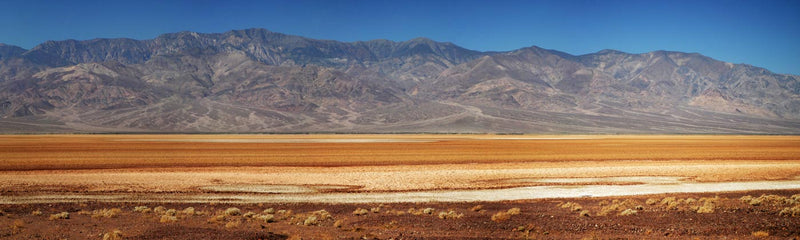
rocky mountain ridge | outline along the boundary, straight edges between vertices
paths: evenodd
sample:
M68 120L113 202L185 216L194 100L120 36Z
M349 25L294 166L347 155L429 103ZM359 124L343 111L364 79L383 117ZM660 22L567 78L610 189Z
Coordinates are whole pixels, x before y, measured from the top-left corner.
M391 132L526 133L745 133L800 134L800 76L777 74L754 66L721 62L699 54L663 51L635 54L609 50L578 56L534 46L506 52L480 52L424 38L400 42L381 40L350 42L318 40L272 32L260 28L207 34L187 32L165 34L150 40L108 39L49 41L28 50L8 45L0 45L0 131L7 132Z

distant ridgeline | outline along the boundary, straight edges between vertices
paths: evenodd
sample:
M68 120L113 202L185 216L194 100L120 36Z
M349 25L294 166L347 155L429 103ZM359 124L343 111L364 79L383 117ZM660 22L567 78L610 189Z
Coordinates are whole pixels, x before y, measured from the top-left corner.
M210 34L187 32L165 34L151 40L109 39L49 41L28 50L0 43L0 133L82 132L213 132L278 133L298 132L361 133L429 132L434 133L722 133L751 134L800 134L800 76L773 73L754 66L721 62L699 54L662 51L634 54L610 50L576 56L557 51L531 47L505 52L481 52L423 38L400 42L381 40L350 42L311 39L271 32L263 29L249 29Z

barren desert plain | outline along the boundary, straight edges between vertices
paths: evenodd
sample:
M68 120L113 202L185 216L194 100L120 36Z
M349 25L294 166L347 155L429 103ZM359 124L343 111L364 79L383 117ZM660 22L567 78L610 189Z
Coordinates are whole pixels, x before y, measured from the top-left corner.
M800 239L800 136L715 135L347 135L108 135L0 135L0 238L7 239L754 239L759 238Z

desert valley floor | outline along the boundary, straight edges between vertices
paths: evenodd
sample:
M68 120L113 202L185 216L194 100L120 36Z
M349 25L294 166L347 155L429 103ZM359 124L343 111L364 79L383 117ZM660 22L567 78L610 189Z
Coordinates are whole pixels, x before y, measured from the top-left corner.
M1 135L0 146L0 239L209 239L468 239L681 238L717 239L722 238L800 238L800 136L632 135L198 135Z

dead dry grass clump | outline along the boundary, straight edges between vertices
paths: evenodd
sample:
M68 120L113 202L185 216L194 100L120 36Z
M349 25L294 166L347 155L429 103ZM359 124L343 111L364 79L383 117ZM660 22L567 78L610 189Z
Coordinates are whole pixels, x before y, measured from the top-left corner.
M762 195L756 198L748 195L740 198L741 201L750 205L755 206L765 205L774 206L780 206L800 204L800 203L795 196L799 195L794 195L791 197L787 197L776 195Z
M219 223L223 222L226 218L227 217L223 214L218 214L211 217L206 221L209 223Z
M308 226L315 226L319 225L323 222L329 221L333 221L333 216L327 211L323 209L324 210L320 210L312 212L311 211L310 216L309 216L304 220L303 225Z
M343 220L338 220L333 223L333 227L337 228L341 228L343 225Z
M655 205L657 204L667 210L689 211L693 212L702 213L713 213L718 203L722 199L717 196L711 198L699 198L701 199L690 198L682 199L674 197L666 197L662 199L657 199L651 198L646 201L645 204L650 205ZM644 206L640 205L636 205L635 207L627 206L628 209L640 211L644 209ZM622 208L618 210L626 209L627 208Z
M173 216L177 216L178 211L175 209L169 209L163 213L165 214L163 215Z
M665 207L666 210L678 210L679 206L685 201L681 201L674 197L666 197L660 201L660 205Z
M178 220L176 216L164 215L162 215L159 221L159 222L164 223L172 223L177 221Z
M49 220L65 219L69 219L69 212L60 212L62 213L52 214L50 215Z
M481 205L477 205L475 206L471 208L470 207L470 211L477 212L479 212L484 209L482 208L485 206Z
M116 229L112 231L103 235L103 240L121 240L123 239L123 235L121 230Z
M462 217L464 215L453 210L450 210L446 212L444 211L439 212L438 217L438 218L443 219L458 219ZM517 214L519 214L518 211Z
M227 226L231 221L238 220L236 217L244 217L241 210L235 207L231 207L224 210L220 210L216 211L216 214L211 217L206 221L209 223L221 223L225 222ZM255 218L261 216L251 212L248 212L246 218ZM272 219L273 220L277 219L273 214ZM287 213L284 210L283 213Z
M333 222L333 217L328 211L324 210L320 210L316 211L303 213L292 216L289 220L290 223L296 225L313 226L317 226L322 225L326 222Z
M165 213L167 209L165 207L161 206L156 206L158 207L153 208L153 212L157 214L163 214Z
M505 211L501 211L491 216L491 220L496 222L500 222L508 220L513 216L515 215L519 215L522 211L518 208L512 208Z
M257 214L251 211L247 211L249 212L244 213L242 216L246 218L254 218L256 215Z
M275 209L273 208L268 208L266 209L261 213L266 214L273 214L275 213Z
M433 208L426 208L422 210L422 213L429 215L432 215L434 213L435 209Z
M105 209L96 210L92 211L91 217L94 218L111 218L115 217L123 211L119 208L113 208L109 209L103 208Z
M714 204L711 204L707 203L702 206L699 207L696 212L699 213L703 214L710 213L714 213L715 209L715 208Z
M369 210L373 213L380 213L381 209L380 205L379 207L374 207Z
M311 215L307 217L306 218L303 223L304 226L314 226L319 224L318 216L317 218L315 215Z
M369 213L370 212L366 209L358 208L352 212L354 215L359 216L365 215Z
M235 207L232 207L225 210L224 213L227 216L237 216L242 214L240 209Z
M413 208L409 208L407 212L409 214L416 215L414 216L427 215L433 215L435 211L435 209L433 208L417 209Z
M224 227L228 229L237 228L241 225L241 221L236 220L232 220L232 221L227 222Z
M699 203L703 204L699 206L694 206L690 209L694 210L698 213L705 214L710 213L714 213L715 211L716 205L719 199L718 197L714 198L701 198L699 202Z
M294 214L292 210L277 210L275 214L277 221L285 220L288 219L292 218Z
M755 231L757 232L752 232L751 235L755 237L768 237L769 235L769 233L765 231Z
M579 215L579 216L584 217L590 217L591 215L590 216L590 211L588 210L584 210L580 212Z
M31 215L36 216L40 216L44 213L38 209L33 211L32 210Z
M254 219L257 219L264 222L269 223L275 222L275 216L272 214L262 214L254 216Z
M419 216L423 214L422 211L423 210L418 210L414 208L409 208L407 211L407 213L412 215Z
M632 199L627 199L623 201L614 200L601 208L597 214L597 216L606 216L617 211L619 216L622 211L630 210L636 212L636 210L643 210L644 208L639 202Z
M136 206L133 211L135 212L146 213L153 212L151 211L153 210L146 206Z
M568 209L571 211L577 212L582 210L583 208L580 204L572 202L565 202L567 203L562 203L557 206L563 209Z
M184 215L190 216L199 214L201 212L196 211L195 208L191 207L187 207L181 211Z
M322 220L326 220L333 219L333 216L327 211L323 209L324 210L320 210L312 212L313 215L317 216Z
M629 216L638 214L638 211L636 210L631 209L627 209L617 214L619 216Z
M800 205L796 205L798 206L791 207L787 207L780 211L779 214L781 216L800 217Z
M386 211L385 214L390 215L401 216L406 214L406 212L404 211L392 209Z

